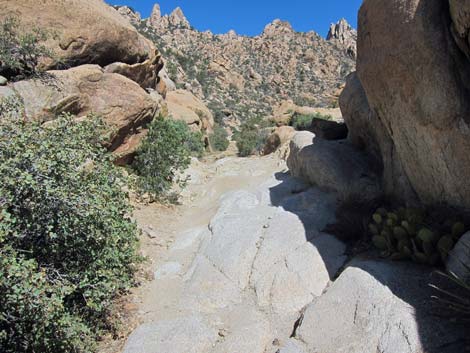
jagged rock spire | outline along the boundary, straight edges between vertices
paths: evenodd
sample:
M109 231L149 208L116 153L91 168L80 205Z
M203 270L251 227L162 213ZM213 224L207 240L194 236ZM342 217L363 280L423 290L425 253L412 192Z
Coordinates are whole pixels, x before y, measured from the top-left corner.
M348 54L355 58L356 54L357 31L348 23L344 18L335 24L331 24L326 40L335 41L346 48L348 52Z
M169 17L170 21L171 24L177 26L184 28L189 28L190 26L189 22L185 16L181 8L177 7L170 15Z

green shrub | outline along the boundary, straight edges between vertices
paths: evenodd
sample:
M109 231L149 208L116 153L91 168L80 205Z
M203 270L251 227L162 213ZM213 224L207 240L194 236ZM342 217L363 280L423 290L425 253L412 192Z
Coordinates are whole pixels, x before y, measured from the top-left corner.
M3 247L0 251L0 344L3 348L2 352L87 352L94 349L94 344L90 330L80 318L71 314L64 305L64 297L71 293L71 286L63 287L50 283L47 278L47 273L39 268L36 260L26 260L22 255L8 247Z
M324 115L318 112L314 114L302 114L296 115L292 118L291 125L297 130L301 131L310 129L313 119L331 120L333 116L329 115Z
M160 117L153 120L149 127L149 132L139 148L133 167L138 176L137 182L137 186L141 193L147 193L155 199L164 200L167 196L174 183L182 187L185 185L186 180L181 179L180 173L188 167L190 163L190 151L187 143L192 139L191 133L185 122Z
M204 136L201 132L197 131L193 132L190 132L188 127L188 129L189 133L185 142L185 144L191 155L195 157L200 158L203 156L205 151ZM186 123L185 126L187 127Z
M20 32L20 23L18 19L14 17L8 17L0 23L0 74L12 78L19 76L21 77L30 76L38 73L38 66L41 58L49 58L53 57L53 53L40 43L50 38L48 32L38 28L34 28L31 32Z
M268 137L268 133L264 128L269 125L269 122L264 120L260 118L252 118L243 123L240 127L241 130L235 131L233 138L236 142L239 153L239 156L244 157L257 153L261 152L265 144Z
M133 274L139 258L136 253L138 243L136 226L129 218L130 210L127 196L122 190L123 178L102 146L101 134L103 126L99 119L91 117L82 121L75 120L72 116L64 115L45 125L25 121L20 114L11 113L11 107L5 110L5 104L0 104L0 231L0 286L2 295L0 301L0 345L5 352L89 352L94 349L88 344L100 330L112 324L106 321L113 299L133 284Z
M213 133L209 138L211 146L217 151L226 151L229 145L228 134L226 130L222 127L219 125L217 123L214 127L214 131Z
M292 118L291 125L297 130L306 130L310 128L313 119L313 115L296 115Z

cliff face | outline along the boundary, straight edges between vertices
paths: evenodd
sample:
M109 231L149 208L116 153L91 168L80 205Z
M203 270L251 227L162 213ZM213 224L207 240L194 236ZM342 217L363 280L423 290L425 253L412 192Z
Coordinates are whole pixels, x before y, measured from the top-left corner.
M141 32L151 39L161 51L166 61L166 70L178 88L186 88L206 102L216 114L216 118L240 120L257 115L268 116L272 114L272 108L281 101L291 99L299 105L330 107L337 105L337 99L346 77L355 68L354 55L349 51L348 46L354 46L355 31L343 20L338 23L338 38L332 35L329 41L312 31L305 33L296 32L288 22L276 20L266 26L260 35L253 37L239 35L233 30L221 35L214 34L209 31L199 32L192 27L180 8L175 9L171 14L162 16L159 5L155 5L150 18L142 21L138 27Z
M450 1L450 5L438 0L421 1L417 0L366 0L360 10L359 21L357 75L350 78L340 102L346 121L350 128L350 138L353 143L373 154L381 166L384 189L391 196L409 203L433 204L442 202L461 207L470 207L470 185L467 180L470 167L470 66L467 55L469 19L467 11L470 1Z

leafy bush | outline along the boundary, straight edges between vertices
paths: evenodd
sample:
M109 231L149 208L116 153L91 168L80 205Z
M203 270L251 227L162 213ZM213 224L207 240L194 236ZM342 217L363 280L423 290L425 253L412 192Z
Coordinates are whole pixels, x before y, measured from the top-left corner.
M292 119L291 125L297 130L306 130L310 128L313 119L313 115L295 115Z
M122 176L113 164L111 158L103 148L101 139L102 123L96 118L91 117L79 122L67 114L46 125L26 121L18 114L11 112L11 105L0 104L0 234L0 345L5 352L90 352L94 348L89 344L97 333L111 323L106 321L113 299L132 285L135 266L140 258L136 255L137 243L136 225L128 218L130 211L127 196L122 190Z
M30 76L38 73L39 60L42 58L49 58L53 57L53 53L40 43L48 39L49 35L46 31L36 28L29 32L20 33L20 23L18 19L13 17L7 17L0 25L0 74L10 77L21 76Z
M220 125L216 124L214 127L214 131L212 135L209 137L210 143L213 148L218 151L226 151L229 145L228 134L226 130L222 127Z
M233 137L236 142L239 153L239 156L244 157L257 153L261 152L265 144L268 137L268 133L264 128L269 125L269 121L265 121L260 118L252 118L243 123L240 127L240 130L235 132Z
M205 151L204 136L201 132L197 131L193 132L190 132L188 127L188 130L189 133L185 142L185 145L190 152L191 155L195 157L201 158L204 154ZM186 123L184 125L187 127Z
M137 180L137 186L141 193L148 193L152 198L161 200L165 199L174 183L182 187L185 185L186 180L181 179L179 175L181 171L185 170L190 164L190 151L187 143L192 139L191 133L185 122L160 117L153 120L149 127L148 134L142 143L138 151L133 167L139 177Z
M296 115L292 118L291 125L297 130L308 130L311 126L313 119L332 120L332 116L330 115L324 115L318 112L314 114L302 114Z

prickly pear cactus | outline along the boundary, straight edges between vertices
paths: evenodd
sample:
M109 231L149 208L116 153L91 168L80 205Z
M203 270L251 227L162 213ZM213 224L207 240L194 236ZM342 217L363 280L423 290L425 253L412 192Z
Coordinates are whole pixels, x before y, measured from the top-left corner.
M434 229L427 224L432 222L426 222L426 212L420 209L406 208L401 207L400 209L390 211L384 208L380 208L376 210L369 225L369 230L371 234L374 246L381 251L381 256L395 260L411 260L417 263L434 266L445 261L449 253L459 239L465 232L466 228L464 223L447 220L444 232Z

